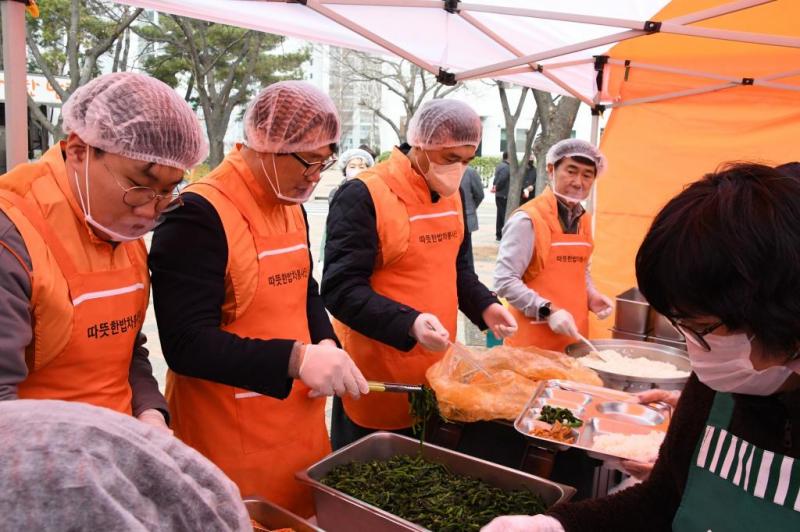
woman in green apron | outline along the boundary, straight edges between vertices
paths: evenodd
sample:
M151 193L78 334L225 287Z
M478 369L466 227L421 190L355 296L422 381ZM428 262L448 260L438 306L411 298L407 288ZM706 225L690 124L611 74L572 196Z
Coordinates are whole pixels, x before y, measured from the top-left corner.
M539 516L507 516L496 519L483 529L488 532L539 531L547 532L653 530L700 531L800 531L800 257L800 179L788 177L765 165L735 164L701 178L672 199L656 217L639 250L636 261L638 286L655 310L669 317L685 336L693 372L683 392L651 476L642 483L607 498L560 505Z

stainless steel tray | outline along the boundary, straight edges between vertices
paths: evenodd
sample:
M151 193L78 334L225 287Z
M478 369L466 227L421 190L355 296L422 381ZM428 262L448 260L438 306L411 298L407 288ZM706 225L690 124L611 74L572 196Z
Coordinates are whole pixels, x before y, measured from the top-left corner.
M243 501L250 517L259 523L271 529L290 528L297 532L323 532L323 530L313 525L309 522L286 509L259 497L247 497Z
M671 412L669 407L662 403L655 405L640 405L634 395L612 389L563 380L550 380L541 382L513 425L517 431L544 447L563 451L572 448L583 449L589 456L606 461L619 461L625 457L594 450L592 446L595 436L602 433L646 434L653 430L665 432L668 427ZM577 440L571 444L543 437L535 436L530 433L539 416L540 408L543 402L555 406L572 409L574 415L583 421L583 425L573 430Z
M384 460L399 455L416 455L420 450L420 444L418 440L387 432L376 432L349 445L328 456L305 471L295 474L299 481L312 487L319 527L330 532L351 532L422 531L426 529L325 485L319 481L334 467L355 461ZM568 500L576 493L574 488L555 483L520 471L508 468L440 447L424 443L422 449L423 454L427 459L446 465L450 471L456 474L478 478L494 486L507 490L526 488L541 496L548 507Z
M591 341L599 350L612 349L626 356L633 358L643 357L652 360L671 363L679 370L691 372L691 367L686 351L655 343L618 339L600 339ZM653 388L660 388L672 390L681 390L688 379L688 375L680 378L648 378L636 377L595 369L606 387L619 390L635 392L647 390ZM565 349L567 355L577 358L587 355L590 349L584 342L569 344Z

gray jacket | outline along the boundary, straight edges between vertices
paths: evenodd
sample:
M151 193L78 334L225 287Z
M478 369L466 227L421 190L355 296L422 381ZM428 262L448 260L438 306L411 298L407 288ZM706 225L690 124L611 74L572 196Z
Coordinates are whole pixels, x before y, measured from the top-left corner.
M477 209L484 198L484 191L481 178L477 171L471 167L468 166L462 178L460 186L463 192L464 200L463 208L467 223L468 230L472 232L478 229L478 224Z
M32 339L33 326L30 307L31 285L27 273L17 258L22 259L30 270L32 264L25 243L15 226L4 213L0 212L0 273L0 401L17 399L18 384L27 378L28 370L25 359L25 349ZM167 403L158 388L158 384L152 373L152 367L148 359L149 352L145 346L146 338L140 331L137 336L129 371L129 381L132 391L132 409L135 416L150 408L158 409L167 416Z

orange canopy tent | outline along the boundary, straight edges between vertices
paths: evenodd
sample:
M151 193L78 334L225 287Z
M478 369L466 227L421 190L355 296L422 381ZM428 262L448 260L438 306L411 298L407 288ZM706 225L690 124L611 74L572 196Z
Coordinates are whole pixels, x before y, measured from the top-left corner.
M679 35L660 34L621 43L610 50L602 97L615 107L602 137L601 148L610 160L609 171L597 182L596 245L592 266L593 278L603 292L613 296L636 284L634 268L635 254L656 212L687 184L718 167L722 162L747 160L775 164L800 160L800 51L796 49L708 39L699 40ZM777 35L797 36L800 17L800 2L790 1L771 3L706 21L699 26ZM717 0L673 0L655 18L664 20L722 3ZM608 336L612 318L592 325L592 337ZM688 71L653 69L653 65L680 65ZM659 95L669 96L661 101L647 101Z

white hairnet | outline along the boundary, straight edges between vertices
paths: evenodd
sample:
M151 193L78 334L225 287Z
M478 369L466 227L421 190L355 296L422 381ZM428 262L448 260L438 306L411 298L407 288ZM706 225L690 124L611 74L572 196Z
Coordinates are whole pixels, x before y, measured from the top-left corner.
M438 149L465 145L478 146L481 141L482 127L480 118L474 110L467 104L458 100L434 99L423 104L410 120L407 135L408 143L412 146L424 149Z
M313 150L339 142L340 126L337 110L330 97L309 83L300 81L282 81L270 85L259 93L250 104L246 112L244 122L245 134L248 146L257 151L269 153L288 153Z
M215 465L168 433L111 410L80 403L45 400L19 400L0 402L0 512L3 530L99 530L156 531L179 530L232 531L253 530L237 488Z
M366 163L367 167L372 167L375 163L373 156L365 150L358 148L352 148L343 153L339 158L340 166L341 169L345 169L350 160L354 158L361 158Z
M564 139L551 146L546 155L546 164L553 164L566 157L571 157L578 156L586 158L594 162L596 167L596 173L599 177L605 170L607 165L607 160L597 147L586 141L578 139Z
M137 160L160 164L185 170L203 161L208 153L208 143L195 113L177 92L159 80L142 74L127 72L118 72L101 76L76 90L64 104L62 110L64 131L68 134L74 132L87 144L105 151Z

